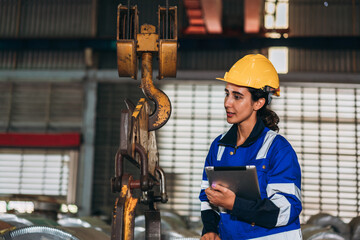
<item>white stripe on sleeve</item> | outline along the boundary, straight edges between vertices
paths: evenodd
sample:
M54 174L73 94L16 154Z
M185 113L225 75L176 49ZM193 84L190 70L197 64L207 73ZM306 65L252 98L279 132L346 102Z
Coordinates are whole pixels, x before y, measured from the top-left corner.
M209 182L205 180L202 180L201 187L201 189L205 189L209 187Z
M293 183L278 183L274 184L268 184L266 191L267 191L267 195L269 198L273 195L277 193L283 193L290 194L296 196L301 202L301 190Z
M290 202L287 200L285 196L279 194L275 194L274 196L269 199L280 209L276 225L276 227L283 226L287 225L290 218L291 206Z
M269 130L266 134L264 141L262 146L258 152L257 157L256 155L256 160L266 158L268 152L270 147L271 146L273 141L277 135L277 133L271 130Z
M209 210L213 210L212 209L209 202L205 201L201 202L201 211Z
M217 161L221 161L221 159L225 149L225 146L219 146L217 156Z
M213 206L213 208L208 201L202 201L201 204L201 211L209 210L213 210L215 212L220 215L219 210L218 208Z
M225 149L225 146L219 146L217 156L217 161L221 161L221 159ZM220 139L221 139L225 136L227 132L225 133L223 133Z

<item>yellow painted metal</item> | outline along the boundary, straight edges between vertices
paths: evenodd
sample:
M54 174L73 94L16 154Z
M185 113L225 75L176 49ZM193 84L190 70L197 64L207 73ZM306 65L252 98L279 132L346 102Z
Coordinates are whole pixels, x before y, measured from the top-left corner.
M118 73L119 77L130 77L134 79L138 78L137 77L137 58L136 51L135 40L120 40L116 42L117 50L117 57Z
M138 44L137 51L140 52L154 52L158 51L158 45L157 41L158 39L158 35L156 34L138 34L137 40L138 38Z
M125 127L122 136L128 140L127 144L122 144L121 153L135 160L142 167L141 170L147 172L151 175L153 180L160 182L160 175L156 174L156 170L159 165L159 155L157 149L155 131L164 125L170 117L171 111L171 104L169 99L165 93L154 86L152 78L152 65L153 55L159 55L159 60L160 68L159 73L160 78L176 76L177 48L177 14L176 7L169 9L159 8L159 25L157 34L155 26L147 24L142 25L140 33L138 33L138 18L136 6L129 9L127 7L118 5L117 34L117 60L119 76L129 76L136 79L138 58L140 55L142 59L141 71L142 75L141 82L141 88L148 99L154 102L155 106L152 111L146 98L141 98L136 107L128 110L124 116L122 122L130 124L129 128ZM121 193L115 204L111 239L114 240L122 239L129 240L134 238L134 217L135 210L138 200L132 197L129 185L122 181ZM142 190L147 190L149 181L146 174L142 172L140 185ZM122 163L122 158L116 158L116 163ZM119 184L118 180L114 179L113 184ZM121 168L117 168L116 172L122 172ZM160 217L158 221L160 228Z
M154 86L152 78L152 53L142 53L142 80L141 87L143 90L145 95L151 100L155 102L155 112L150 116L149 121L149 131L157 129L161 127L167 122L170 117L171 111L171 104L169 99L167 95L159 89Z
M148 172L152 175L157 179L158 177L156 173L156 166L158 166L159 158L157 149L155 131L149 132L150 117L148 116L151 114L150 107L148 103L145 98L141 98L138 102L132 114L132 118L131 123L132 121L130 136L130 142L127 150L128 154L140 164L141 164L140 157L138 154L135 154L135 144L140 144L145 150L148 157Z
M158 129L166 123L170 117L171 111L171 106L169 98L167 97L165 93L155 87L152 80L152 60L153 54L159 54L159 79L166 77L176 77L177 53L177 29L175 28L171 30L173 39L163 39L159 40L159 36L156 32L155 26L148 24L141 25L140 33L134 35L135 39L120 39L120 36L125 35L120 32L121 27L120 19L122 19L121 14L124 7L119 6L118 11L117 53L118 57L117 62L119 75L124 77L129 76L136 79L137 69L137 54L141 54L142 60L142 80L141 87L146 96L155 103L155 109L153 113L149 118L149 131ZM176 16L176 8L172 9L171 10L173 18L172 27L177 26ZM137 18L137 11L136 7L134 11Z
M137 34L137 51L140 52L157 52L158 50L158 34L156 34L156 30L155 26L149 24L145 24L141 26L141 29L139 34Z
M133 198L130 190L127 185L123 185L121 195L123 195L126 197L124 209L124 234L123 239L126 240L133 240L134 238L134 226L135 210L138 200L137 198Z
M134 111L132 115L132 118L131 123L132 121L130 136L130 142L128 150L128 154L140 164L141 164L140 160L140 156L135 154L135 147L136 143L137 143L144 147L145 151L147 151L148 128L149 111L149 107L147 102L145 98L141 98L138 102Z
M134 229L135 209L139 199L133 197L130 187L130 183L133 179L131 175L125 182L122 186L121 191L119 195L116 199L113 212L111 240L134 240Z
M168 9L168 22L166 25L166 12L167 8L159 6L158 9L158 30L159 38L161 39L174 40L178 40L177 23L177 6L169 7ZM168 26L168 34L166 37L166 26Z
M147 34L152 34L156 33L156 27L150 24L143 24L142 26L141 24L140 33Z
M136 35L138 32L138 26L139 22L138 17L138 10L136 5L131 7L129 10L127 6L120 5L119 3L117 10L117 40L128 39L132 39L136 40ZM130 13L130 16L128 16L128 13ZM127 21L130 19L130 22Z
M116 37L117 41L116 45L117 49L117 57L118 73L119 77L130 77L136 80L138 70L137 63L136 42L136 38L138 31L138 15L137 6L131 7L130 11L128 11L127 7L119 4L117 14L117 35ZM126 20L130 17L131 21L128 25ZM131 16L126 16L129 12Z
M177 65L177 49L178 45L176 40L159 40L159 74L158 79L162 79L165 77L176 77Z
M145 101L145 98L140 98L140 99L135 109L134 110L133 115L132 113L132 117L136 119L136 117L137 119L140 113L140 111L144 105Z

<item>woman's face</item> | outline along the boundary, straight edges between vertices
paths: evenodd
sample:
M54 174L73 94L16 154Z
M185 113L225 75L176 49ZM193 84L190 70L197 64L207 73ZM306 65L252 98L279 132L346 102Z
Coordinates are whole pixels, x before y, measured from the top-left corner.
M259 103L260 100L256 102L252 101L251 94L248 90L248 88L239 86L229 83L227 83L225 89L225 93L224 106L226 111L227 117L227 122L231 124L242 123L256 123L256 112L260 109L263 104Z

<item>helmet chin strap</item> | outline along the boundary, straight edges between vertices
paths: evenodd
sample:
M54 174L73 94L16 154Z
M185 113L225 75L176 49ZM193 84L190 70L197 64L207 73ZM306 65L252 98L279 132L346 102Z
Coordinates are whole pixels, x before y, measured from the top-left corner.
M267 99L267 105L271 105L270 104L272 100L272 97L274 93L272 90L271 92L272 88L268 86L265 86L263 90L264 92L268 93L267 97L266 101Z
M269 92L267 98L267 103L269 106L272 100L272 97L273 93L271 92Z

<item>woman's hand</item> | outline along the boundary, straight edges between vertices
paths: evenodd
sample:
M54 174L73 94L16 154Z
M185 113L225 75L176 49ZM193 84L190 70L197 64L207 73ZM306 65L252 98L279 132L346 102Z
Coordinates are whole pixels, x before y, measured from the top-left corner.
M210 189L210 187L205 190L205 192L210 203L217 206L222 207L226 209L231 210L233 209L234 202L236 197L235 193L228 189L220 185L214 185L214 183Z
M221 240L219 236L217 236L219 235L213 232L209 232L205 234L201 237L201 239L199 240Z

